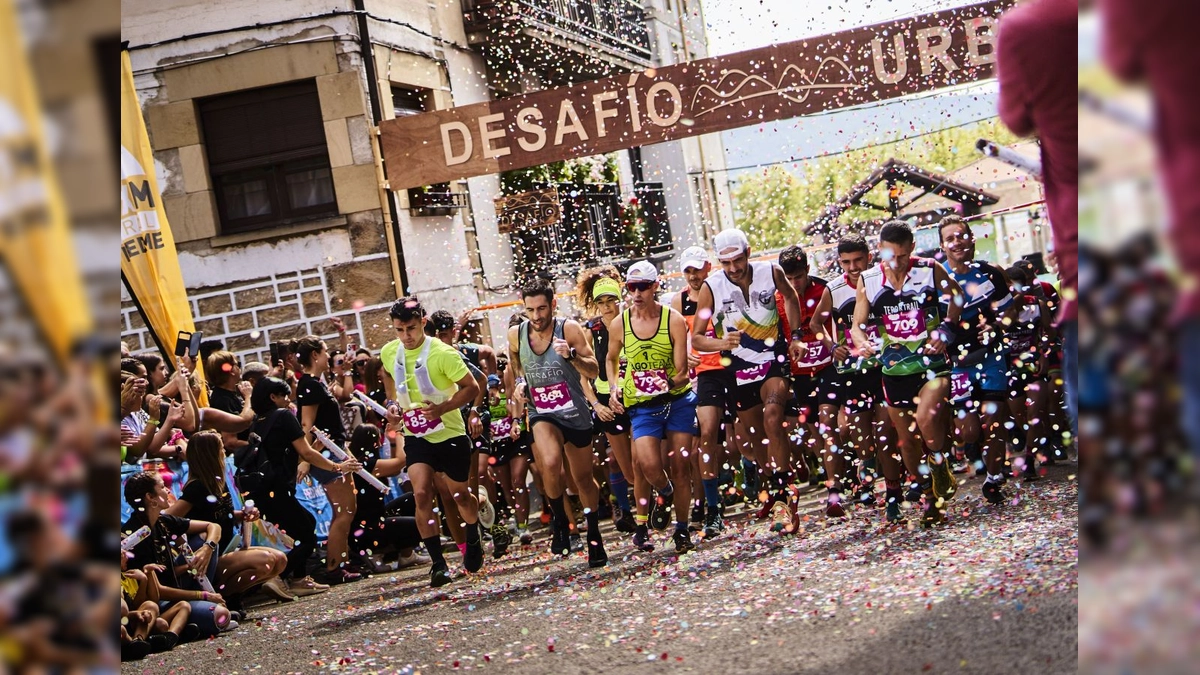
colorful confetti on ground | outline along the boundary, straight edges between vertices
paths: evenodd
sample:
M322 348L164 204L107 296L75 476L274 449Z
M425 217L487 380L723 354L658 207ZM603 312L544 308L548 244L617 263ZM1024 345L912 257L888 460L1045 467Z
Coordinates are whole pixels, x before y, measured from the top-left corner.
M289 604L260 606L236 631L205 643L190 644L124 667L124 673L314 672L411 674L456 671L588 673L638 668L638 672L905 672L1046 673L1077 671L1077 495L1073 465L1048 468L1045 478L1012 491L1016 502L993 508L979 497L979 480L966 480L944 526L922 531L910 512L910 527L885 527L881 511L860 509L838 523L810 510L800 536L781 536L743 512L735 515L725 535L680 558L662 533L655 553L636 553L625 536L606 528L610 566L589 571L584 552L564 561L551 559L543 538L486 564L481 573L438 590L429 589L426 569L410 568L394 575L379 575ZM805 504L815 507L819 494L810 491Z

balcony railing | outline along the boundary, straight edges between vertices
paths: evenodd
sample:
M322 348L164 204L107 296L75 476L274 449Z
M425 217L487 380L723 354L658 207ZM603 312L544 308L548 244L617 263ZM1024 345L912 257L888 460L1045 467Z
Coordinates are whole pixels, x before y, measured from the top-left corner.
M413 188L408 191L410 214L414 216L441 216L450 215L453 210L465 208L467 204L467 197L466 193L451 192L448 182L422 188Z
M649 65L651 57L650 37L640 4L629 0L460 0L464 16L464 27L468 33L497 29L504 24L527 23L532 27L568 36L587 45L601 45L625 58ZM497 35L504 35L509 31L497 31Z

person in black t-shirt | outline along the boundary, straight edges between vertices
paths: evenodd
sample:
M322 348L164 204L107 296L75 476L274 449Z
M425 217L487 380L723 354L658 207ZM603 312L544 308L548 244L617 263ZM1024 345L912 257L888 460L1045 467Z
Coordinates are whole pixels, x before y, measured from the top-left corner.
M299 362L304 369L298 381L296 402L302 427L308 435L309 443L326 455L326 450L320 447L311 433L314 428L321 430L340 448L345 448L345 434L339 402L322 378L330 369L330 354L324 342L315 336L308 336L297 341L295 347ZM362 575L344 568L348 561L348 538L356 507L356 499L353 480L349 477L315 468L310 469L307 461L299 465L299 481L307 474L321 484L333 509L333 516L329 528L325 574L322 582L334 584L358 580ZM344 357L340 354L333 370L336 380L343 381L344 392L353 391L353 384L344 363Z
M241 363L233 353L226 351L218 351L211 354L204 364L205 377L212 386L208 399L208 407L232 415L240 417L249 409L249 395L252 385L242 383ZM248 428L236 434L227 434L223 435L224 447L233 452L246 445L249 432Z
M308 595L328 590L328 586L316 582L305 574L307 560L316 547L316 521L312 514L300 504L295 495L299 464L302 459L315 467L343 474L352 473L361 468L361 464L352 458L338 464L313 449L306 439L299 421L288 409L290 389L287 383L275 377L265 377L256 385L251 396L251 402L256 418L252 431L262 438L259 451L264 453L271 469L264 481L249 495L265 519L276 525L294 539L294 547L288 554L287 567L281 577L293 595Z
M159 575L160 599L166 601L189 601L195 614L203 607L200 603L217 603L211 610L217 628L227 625L231 617L221 593L204 591L194 575L211 572L222 531L221 526L215 523L178 517L164 513L170 500L170 494L159 473L143 471L132 475L126 480L124 491L125 500L134 510L130 518L121 527L122 538L126 538L144 526L150 527L151 533L129 551L128 567L141 569L147 565L160 565L163 569ZM188 548L188 536L203 535L203 539L199 539L191 563L182 563L182 556Z
M246 527L261 516L251 501L241 510L236 510L225 477L225 455L220 435L212 431L201 431L190 439L188 460L189 478L178 500L166 510L167 514L182 517L186 516L220 524L222 531L218 553L228 550L237 526ZM265 583L268 594L283 600L294 599L276 579L286 569L287 557L280 551L266 547L252 547L222 554L218 559L217 582L233 609L239 609L241 596L251 589Z

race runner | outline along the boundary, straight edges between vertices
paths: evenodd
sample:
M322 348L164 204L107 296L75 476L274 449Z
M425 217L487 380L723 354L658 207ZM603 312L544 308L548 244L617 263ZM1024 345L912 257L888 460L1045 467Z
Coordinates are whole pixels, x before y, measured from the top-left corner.
M712 268L707 252L699 246L693 246L684 250L680 257L680 268L687 285L672 298L672 309L681 313L686 320L689 332L689 363L692 379L696 380L701 373L722 370L721 357L718 352L700 353L691 347L690 335L695 321L697 306L697 298ZM719 416L717 425L711 425L706 429L700 429L698 461L705 508L703 536L707 540L719 536L724 530L724 506L720 491L720 471L725 459L725 448L721 438ZM733 430L731 422L726 433L732 436ZM714 334L710 327L709 336Z
M390 402L388 420L390 425L405 436L404 450L415 499L417 526L431 560L431 586L438 587L452 582L442 551L439 525L434 513L435 475L443 476L464 523L466 543L463 562L468 572L477 572L483 565L483 551L478 517L479 503L468 488L472 449L460 408L479 396L478 385L456 350L440 341L425 335L426 312L416 298L406 297L396 301L388 312L399 338L384 345L380 352L384 365L384 382Z
M930 260L913 257L914 239L912 231L904 221L890 221L880 229L880 263L860 274L852 330L855 345L864 358L880 354L884 392L905 465L921 492L922 524L927 527L942 522L944 502L953 492L953 479L945 452L951 438L948 401L950 366L946 358L947 344L952 344L961 312L962 291L943 267ZM866 330L872 314L881 318L881 344L877 349ZM943 320L940 298L948 295L948 309Z
M523 287L521 293L528 318L508 332L510 366L506 369L507 387L513 394L514 408L528 407L529 419L534 439L534 454L541 473L545 496L555 522L551 545L552 554L564 556L570 555L569 520L563 500L565 489L563 474L564 459L577 488L587 524L588 567L601 567L608 563L599 528L599 488L593 475L592 424L580 378L595 378L599 372L597 360L584 330L577 322L556 318L556 301L553 288L548 281L538 278ZM520 387L515 379L519 376L525 377Z
M800 311L797 295L779 267L769 262L750 262L750 245L743 231L728 228L714 236L714 249L723 269L708 276L698 294L696 316L691 330L692 346L700 352L720 352L724 368L697 374L698 417L702 436L711 439L721 423L722 412L728 406L735 411L749 438L760 474L766 467L771 470L767 510L776 501L785 501L791 513L785 531L792 534L800 527L793 484L808 482L809 469L802 457L792 473L790 444L784 422L785 407L790 397L785 358L800 359L804 349L799 331L792 331L786 351L781 340L776 292L783 294L785 313L792 325L799 325ZM713 337L708 335L710 324L714 329ZM764 452L763 436L769 441Z
M855 233L842 238L837 245L838 263L844 273L828 284L838 339L833 353L836 371L838 403L844 420L842 435L847 447L855 452L861 463L858 474L859 485L854 500L862 504L874 504L874 469L877 465L885 477L886 518L890 522L901 521L902 486L901 463L895 441L895 432L888 414L882 387L881 365L877 357L864 357L854 345L852 330L859 278L872 262L866 238ZM868 317L864 330L877 351L880 347L880 318L872 312Z
M951 402L955 410L955 430L968 449L977 442L981 445L988 477L982 488L983 495L993 504L1004 501L1000 486L1005 481L1009 415L1008 403L1008 358L1004 335L1017 317L1008 281L1000 269L985 261L975 260L975 239L969 225L958 216L944 217L939 225L942 249L947 259L941 264L963 291L961 315L955 326L957 339L949 355L953 367L951 375ZM1030 454L1023 462L1027 479L1037 477ZM1024 431L1016 428L1021 444L1024 447Z
M658 492L658 508L666 508L669 501L674 502L675 528L673 539L676 553L683 554L695 549L687 526L691 503L690 462L689 454L698 431L696 423L696 398L691 386L688 367L687 324L682 315L655 300L659 286L657 269L649 261L639 261L629 267L624 282L631 306L609 324L608 372L615 372L622 357L627 361L627 371L610 403L615 412L627 411L632 424L633 458L638 471ZM639 503L633 544L641 550L651 550L646 521L647 505ZM670 478L663 465L662 448L665 439Z

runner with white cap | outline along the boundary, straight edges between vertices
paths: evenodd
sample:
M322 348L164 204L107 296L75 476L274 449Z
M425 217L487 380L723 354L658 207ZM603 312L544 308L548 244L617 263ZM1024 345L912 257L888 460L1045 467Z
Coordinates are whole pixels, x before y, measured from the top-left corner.
M671 307L685 317L689 332L689 351L688 358L693 381L697 381L702 373L722 370L721 357L718 352L701 353L692 348L690 342L690 332L694 323L697 306L697 298L712 268L707 252L701 246L693 246L684 250L680 257L680 269L687 285L672 298ZM699 440L698 465L706 510L704 518L704 538L709 539L717 536L724 530L723 507L719 486L719 473L725 454L718 427L709 427L707 437L702 427ZM714 334L710 328L710 337ZM732 427L728 432L732 436Z
M687 353L687 324L682 315L658 302L655 295L659 289L658 272L651 262L639 261L630 266L625 277L625 286L630 306L609 324L608 372L613 373L614 386L610 404L616 413L626 409L632 424L633 459L641 474L658 492L658 508L666 508L667 501L673 501L675 516L674 544L677 554L694 550L688 529L691 496L689 455L696 435L696 399L691 387ZM638 501L634 545L643 550L649 549L646 519L648 505ZM623 379L618 378L618 364L623 355L627 364ZM667 440L666 450L670 476L663 466L662 441Z
M729 403L749 434L760 470L766 467L771 469L771 488L776 494L787 493L794 482L807 483L809 471L802 456L792 476L791 448L784 422L785 408L790 396L785 360L802 358L805 348L798 330L790 335L786 351L780 337L780 323L775 293L781 293L790 326L800 326L801 313L797 294L779 266L768 261L750 262L750 244L744 233L736 229L728 229L716 234L714 248L723 269L707 277L697 297L697 312L692 328L692 344L699 351L721 351L723 370L703 373L698 379L698 414L702 436L710 438L720 423L721 410ZM784 531L795 532L799 524L794 494L787 500L791 520ZM764 431L768 441L766 453L762 451ZM715 334L707 335L711 325Z

